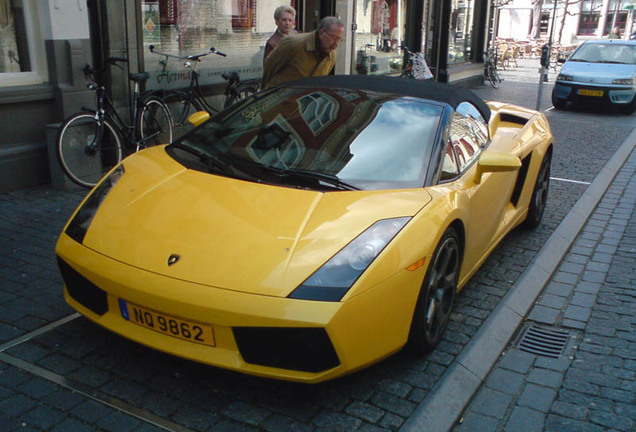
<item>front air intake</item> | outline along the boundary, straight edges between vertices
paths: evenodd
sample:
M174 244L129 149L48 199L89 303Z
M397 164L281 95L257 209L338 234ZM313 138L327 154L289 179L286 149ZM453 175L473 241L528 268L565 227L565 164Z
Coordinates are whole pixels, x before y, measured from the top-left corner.
M85 278L64 261L58 255L57 260L58 266L68 292L71 297L79 303L90 310L99 315L105 314L108 310L107 297L107 293Z
M292 370L310 372L319 372L330 369L339 365L339 360L334 348L324 328L287 328L265 327L234 327L233 331L235 339L241 355L247 363Z

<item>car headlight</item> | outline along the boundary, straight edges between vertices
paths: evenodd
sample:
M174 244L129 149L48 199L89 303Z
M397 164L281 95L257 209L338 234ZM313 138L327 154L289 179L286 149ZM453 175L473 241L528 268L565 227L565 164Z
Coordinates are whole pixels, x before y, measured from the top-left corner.
M559 74L557 78L557 81L573 81L573 77L568 75L563 74Z
M620 85L633 86L634 84L634 79L632 78L628 78L630 79L616 79L612 81L612 84L616 85Z
M368 267L387 245L400 231L410 219L410 217L401 217L378 221L363 232L310 276L307 280L292 292L289 297L297 299L329 301L339 301L358 278Z
M98 209L108 193L112 188L124 174L123 164L120 164L98 185L94 189L81 207L77 212L65 231L69 236L79 243L83 243L84 238L89 227Z

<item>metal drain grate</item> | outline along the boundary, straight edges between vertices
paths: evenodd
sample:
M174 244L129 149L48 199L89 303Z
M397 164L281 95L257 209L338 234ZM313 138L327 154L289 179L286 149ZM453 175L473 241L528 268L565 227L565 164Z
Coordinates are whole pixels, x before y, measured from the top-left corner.
M535 326L529 326L523 333L517 345L519 350L533 354L556 359L563 355L571 336L569 332L552 329L547 329Z

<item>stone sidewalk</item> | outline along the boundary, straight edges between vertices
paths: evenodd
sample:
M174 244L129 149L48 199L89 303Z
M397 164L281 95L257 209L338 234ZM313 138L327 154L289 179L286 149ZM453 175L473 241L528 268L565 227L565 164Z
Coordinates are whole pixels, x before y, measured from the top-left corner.
M502 355L462 417L455 431L608 431L636 431L636 153L632 153L616 177L571 247L531 311L520 335ZM528 329L538 329L552 335L552 340L544 337L534 341L529 340Z
M633 288L636 277L636 225L634 221L636 194L636 132L632 132L575 205L506 297L494 311L453 365L431 391L431 395L401 428L399 432L426 430L443 431L571 431L636 430L636 293ZM501 72L505 80L500 89L480 88L474 90L483 97L530 106L531 87L538 84L538 62L523 60L515 70ZM549 111L552 84L545 83L539 109Z

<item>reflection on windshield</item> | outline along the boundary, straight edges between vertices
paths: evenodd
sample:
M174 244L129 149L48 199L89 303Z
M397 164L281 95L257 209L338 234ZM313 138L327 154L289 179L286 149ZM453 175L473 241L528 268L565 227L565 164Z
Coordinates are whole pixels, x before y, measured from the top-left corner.
M340 89L301 89L280 89L263 94L233 111L213 119L175 142L174 146L185 146L196 150L197 154L219 158L241 167L240 170L261 181L288 185L300 176L280 175L284 170L323 173L315 177L316 187L335 184L334 179L355 188L372 189L422 187L431 150L437 133L442 109L440 105L412 98L399 97L378 93ZM230 170L215 170L213 165L209 172L227 176ZM310 187L306 183L309 176L303 175L303 187ZM173 157L180 158L173 151Z
M570 58L571 61L602 63L631 64L636 64L636 45L632 45L616 43L601 43L589 44L589 43L581 46Z

